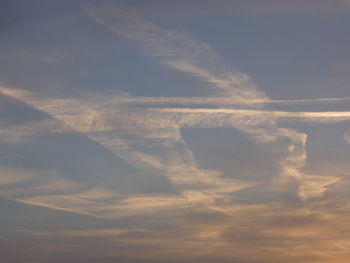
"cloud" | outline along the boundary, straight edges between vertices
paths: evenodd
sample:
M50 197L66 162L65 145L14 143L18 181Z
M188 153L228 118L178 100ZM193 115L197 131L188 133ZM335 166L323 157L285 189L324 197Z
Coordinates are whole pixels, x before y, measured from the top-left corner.
M305 200L309 197L315 197L322 196L327 189L327 187L338 182L342 180L342 178L333 176L314 176L306 175L308 176L304 176L303 181L301 192L303 196L302 196Z
M312 202L304 206L288 206L281 204L273 203L257 205L226 204L221 206L226 214L201 206L192 206L166 210L161 213L153 211L148 215L142 217L138 215L126 217L129 224L123 225L119 219L114 219L113 227L106 226L98 228L90 228L38 230L23 232L28 238L36 240L36 245L42 243L42 248L49 248L51 241L55 240L59 250L69 254L74 243L74 255L81 250L88 260L95 257L106 258L106 255L115 261L123 256L131 260L142 262L170 262L169 257L186 262L229 262L235 261L242 262L308 262L347 262L349 243L344 233L348 228L348 213L339 214L327 210L321 202ZM147 205L153 201L149 199Z
M230 107L234 106L237 107L241 107L247 105L247 103L253 107L255 106L257 107L263 104L272 105L280 105L311 104L319 104L339 102L345 102L350 100L350 97L325 98L307 99L283 100L275 100L271 99L267 100L261 99L251 99L242 101L242 100L229 97L160 97L141 97L118 94L114 95L104 99L104 105L119 105L126 106L124 105L135 106L143 106L166 107L170 105L183 107L188 106L197 106L205 106ZM97 97L97 94L92 95Z
M345 234L349 229L349 183L347 170L323 169L306 169L311 132L301 131L300 123L326 124L350 121L350 113L345 111L320 111L316 112L279 110L262 106L335 102L347 101L348 97L292 100L271 100L256 88L247 75L228 71L211 48L189 36L168 31L148 22L135 13L128 18L121 18L123 32L118 34L138 43L152 56L176 69L216 85L213 97L187 97L183 98L163 97L134 97L124 94L105 95L90 94L75 98L54 98L45 94L4 87L0 88L0 93L18 100L46 113L46 118L0 127L1 159L14 154L5 150L36 138L45 147L27 151L42 165L39 170L0 165L0 197L19 202L13 207L1 206L6 228L1 229L0 251L5 261L86 262L157 262L161 263L190 262L218 262L277 263L348 262L350 244ZM110 168L92 156L84 155L92 148L77 148L84 161L73 157L74 167L86 166L84 172L91 169L95 180L89 181L89 173L82 173L80 180L73 180L69 175L61 173L65 165L47 164L58 169L45 169L45 160L40 157L51 154L45 148L62 148L55 157L65 160L68 150L59 136L56 145L47 145L43 135L53 133L80 134L109 150L136 168L132 172L142 171L143 179L140 184L148 183L148 174L165 176L177 189L170 193L130 193L120 191L119 176L113 169L120 165L116 158L111 160L114 164L110 178L103 174ZM269 161L276 163L277 170L268 170L266 162L262 160L259 167L266 175L262 180L258 178L260 170L254 169L252 175L234 166L255 166L254 157L245 159L213 171L211 165L202 167L194 148L184 134L185 127L200 128L227 128L232 134L240 132L256 145ZM249 155L257 149L248 150L243 142L229 151L223 150L226 160ZM121 30L114 22L120 15L109 17L97 11L98 16L115 30ZM214 139L231 148L231 143L211 129ZM74 138L68 142L75 146L92 143L90 140L78 141ZM242 173L238 181L227 175L227 172ZM8 213L16 209L22 210L6 221ZM9 238L6 234L8 224L15 234ZM206 63L211 53L215 59L214 65ZM23 221L30 225L31 231L23 230ZM268 150L270 146L280 148L273 154ZM34 216L26 211L35 205ZM188 54L191 47L195 49L193 56ZM208 150L207 138L201 138ZM223 154L218 155L210 158L221 159ZM71 220L72 212L79 220ZM132 181L128 172L125 180ZM346 133L344 137L348 142L350 136ZM86 222L93 219L93 227ZM24 149L34 146L23 144ZM55 218L47 217L52 212ZM249 195L249 200L241 197ZM201 137L197 132L194 136Z
M35 175L26 173L26 171L19 169L14 169L9 167L1 166L0 167L0 172L1 176L0 181L0 186L15 184L26 181L31 180L34 176Z
M66 126L85 134L91 139L100 143L114 152L123 159L131 164L142 168L159 170L166 174L180 184L205 180L197 176L212 173L208 171L203 172L199 170L195 161L192 153L188 148L181 135L179 129L182 123L176 123L175 119L160 115L156 117L152 111L145 117L146 110L142 109L115 106L111 108L108 105L104 106L103 99L98 100L96 105L96 98L92 99L95 106L88 102L86 104L82 101L69 99L53 100L45 98L41 98L32 93L11 89L2 88L1 90L4 94L14 96L49 114L58 120L63 122ZM148 147L154 147L156 156L151 155L153 150ZM127 138L133 138L132 141ZM152 145L158 145L156 148Z
M1 129L0 130L0 138L2 142L11 142L13 143L28 140L28 137L41 134L54 133L68 133L73 131L72 129L67 127L61 122L57 120L53 119L46 119L38 121L32 121L22 124L14 125L10 125Z
M134 41L142 47L148 54L157 58L163 63L175 69L196 77L213 85L215 89L220 95L233 97L237 100L258 99L263 100L267 97L257 90L251 78L245 74L238 71L234 72L230 72L224 67L220 57L209 45L198 40L187 34L164 29L142 18L142 16L130 10L118 7L110 2L99 3L90 1L80 1L80 4L89 16L109 30L117 35Z
M139 108L123 103L121 105L110 103L116 99L105 100L98 97L85 101L74 99L55 99L41 98L35 94L14 89L1 88L4 94L14 96L49 114L71 129L85 134L90 138L110 149L120 157L132 165L144 169L157 171L171 179L171 181L179 187L183 185L209 182L215 184L221 185L220 173L199 169L193 154L184 141L179 130L182 127L234 127L249 134L260 142L275 140L280 137L286 137L292 141L289 147L290 155L281 163L282 171L281 176L291 176L301 182L300 197L306 198L318 196L324 192L325 186L330 184L338 178L329 179L329 183L316 183L322 179L305 175L298 170L304 166L306 159L305 145L307 136L291 129L276 127L276 121L280 119L287 119L318 122L330 122L347 121L350 117L350 112L291 112L285 111L221 108L217 109L199 108L151 108L145 107L150 99L145 98L144 107ZM37 127L32 124L26 124L26 131L30 132L29 127ZM311 182L313 178L315 182Z
M350 112L346 111L310 112L291 112L287 111L265 110L236 109L228 109L222 108L218 109L204 108L157 108L152 110L164 113L186 113L195 115L196 114L200 115L202 113L206 115L230 115L254 117L264 117L267 119L275 119L273 118L282 119L286 118L299 119L306 119L306 121L325 122L329 122L348 121L350 117Z
M61 176L59 172L53 170L43 171L35 171L27 169L13 168L15 167L2 165L0 167L1 178L0 181L0 185L2 188L0 191L0 196L3 197L15 200L30 198L34 196L41 196L59 194L63 195L78 191L83 186L80 184L72 181L65 178Z
M262 92L258 91L250 77L238 71L232 72L226 69L217 53L208 45L186 34L166 30L148 21L132 11L119 8L114 5L97 5L85 0L81 5L94 20L116 34L136 42L148 54L159 59L164 64L214 85L215 97L199 98L161 98L122 96L118 95L105 97L92 95L79 99L70 98L58 99L49 98L44 95L18 89L1 87L0 92L5 95L16 98L50 115L52 119L8 127L0 131L1 136L8 140L15 140L41 132L59 132L76 131L103 145L125 161L139 169L165 176L177 187L179 195L167 196L161 195L123 196L106 188L90 188L86 190L73 189L63 194L58 194L51 191L70 185L53 181L43 186L44 191L43 195L28 195L24 197L12 197L16 201L61 210L70 211L101 218L116 218L174 208L191 207L200 204L212 209L223 212L228 208L214 205L216 201L238 190L246 189L256 184L222 177L221 171L204 170L200 168L193 153L182 136L181 127L233 127L249 135L259 143L264 143L278 140L282 138L289 140L288 154L280 163L280 178L292 178L300 184L299 195L303 200L322 196L329 186L337 182L339 178L330 176L326 177L306 174L301 171L307 160L306 150L307 134L288 128L279 127L276 123L280 120L324 122L335 122L349 120L350 112L296 112L268 110L261 107L267 103L303 103L346 100L349 98L330 98L311 100L271 100ZM183 107L174 108L162 107L154 107L154 104L166 106L170 103L175 103ZM188 106L208 104L219 108L193 108ZM269 182L277 188L278 182L283 189L283 179Z
M97 5L86 1L80 3L83 8L97 23L101 24L115 34L137 42L152 55L158 57L164 63L176 69L198 77L216 86L220 90L225 92L221 94L249 104L249 100L257 100L268 101L268 97L263 93L258 91L248 75L238 72L232 74L226 70L217 54L207 45L187 35L163 29L145 20L139 15L111 4L107 5L101 4ZM303 184L302 177L306 176L299 170L305 164L306 158L305 146L306 135L291 129L279 128L276 124L276 120L280 117L306 117L314 120L318 118L322 120L332 117L335 119L348 118L349 113L332 113L328 112L314 113L298 113L274 111L270 113L257 111L251 111L257 115L248 120L240 117L233 119L231 125L240 130L247 132L260 141L266 141L273 140L279 137L286 137L290 139L290 156L282 163L284 174L298 179ZM201 111L196 109L167 109L160 109L161 112L179 111L188 113ZM300 197L306 198L308 194L302 189L308 189L311 197L316 191L301 187ZM183 119L193 123L194 117L183 114ZM217 110L209 109L203 109L202 114L211 112ZM280 2L272 2L272 7L280 6ZM226 113L226 108L220 110ZM231 113L237 113L234 108ZM309 3L314 6L315 2ZM296 6L290 5L292 9ZM315 188L318 184L313 184ZM328 4L327 0L324 4Z

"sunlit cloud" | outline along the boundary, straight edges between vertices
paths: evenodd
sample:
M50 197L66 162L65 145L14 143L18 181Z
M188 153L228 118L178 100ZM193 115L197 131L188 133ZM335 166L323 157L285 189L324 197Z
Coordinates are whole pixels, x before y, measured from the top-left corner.
M213 47L189 34L166 29L147 19L127 4L117 6L116 1L102 1L80 0L76 6L90 26L107 38L113 36L113 44L123 38L148 57L171 69L192 77L205 87L202 97L133 96L128 92L103 92L102 85L93 91L78 86L78 94L54 94L4 82L0 86L1 99L40 113L40 118L30 118L17 122L6 121L0 128L0 196L5 208L5 218L16 218L15 240L24 240L19 249L14 250L5 231L2 241L5 258L13 257L13 250L23 259L29 249L33 259L39 258L44 262L57 262L53 255L68 255L70 261L95 262L105 258L107 262L256 262L325 262L346 262L350 245L348 238L344 234L349 230L349 178L346 166L341 163L346 157L350 136L346 126L350 120L350 112L345 107L350 100L348 96L302 96L298 99L272 99L275 95L258 88L250 75L228 68ZM218 13L259 14L289 12L326 12L328 7L337 12L339 6L344 6L345 1L332 2L325 0L318 3L312 0L281 3L277 1L269 1L263 6L256 2L228 1L226 6L238 6L238 10L223 10ZM321 127L336 127L338 132L331 138L344 148L335 145L329 154L338 154L339 162L330 164L324 157L317 159L311 144L326 143L314 139ZM69 62L58 55L39 58L47 65ZM20 51L15 54L29 60L39 60L35 53ZM219 129L233 135L229 139L220 137ZM203 130L208 130L214 143L208 142ZM55 217L52 222L44 222L47 215ZM204 1L203 9L214 4ZM206 10L198 10L197 14L205 14ZM4 113L15 117L17 113ZM75 149L77 156L69 153ZM19 217L22 210L27 214ZM132 76L138 77L136 69ZM49 140L56 142L47 146ZM142 191L147 186L152 190Z
M276 121L285 119L295 121L319 122L324 123L344 121L348 121L350 117L350 112L294 112L284 111L223 108L147 108L147 97L142 108L126 104L112 106L109 99L91 100L94 104L75 99L50 100L20 90L1 88L4 94L14 96L49 114L73 129L84 134L115 152L119 156L134 166L149 169L154 169L171 178L172 182L179 185L183 185L206 181L202 176L206 174L209 178L213 176L218 180L222 180L214 173L200 170L192 153L183 139L179 131L180 127L234 127L248 133L260 142L275 140L279 137L285 137L291 139L291 143L289 147L290 155L281 164L282 171L281 176L291 176L301 182L300 195L303 199L320 195L325 191L327 183L320 184L312 181L315 177L302 174L299 169L303 167L307 158L305 149L306 135L293 130L278 127ZM152 144L156 142L163 156L157 156L148 152L146 141ZM135 150L138 144L125 140L127 134L132 135L142 143L145 150ZM114 129L117 124L123 124L121 129ZM336 177L329 180L331 182L338 179Z
M223 65L220 57L209 45L198 40L189 35L164 29L142 18L142 16L129 10L124 10L111 3L102 5L96 5L96 2L86 1L79 1L82 8L98 23L104 26L112 32L116 34L131 40L142 46L146 53L159 59L162 63L166 64L175 69L194 76L213 85L215 90L225 96L235 97L236 100L258 99L262 100L267 99L265 95L257 90L253 81L245 74L238 71L234 72L228 71Z

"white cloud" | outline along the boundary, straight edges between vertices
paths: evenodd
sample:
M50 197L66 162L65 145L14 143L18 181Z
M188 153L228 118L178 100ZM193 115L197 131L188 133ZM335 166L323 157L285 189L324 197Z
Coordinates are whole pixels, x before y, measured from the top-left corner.
M209 45L198 40L187 34L166 30L142 18L142 16L132 11L120 8L112 4L98 4L86 1L79 1L82 7L90 17L100 24L104 26L112 32L118 35L134 41L138 44L142 46L147 53L157 58L162 62L180 71L194 76L214 85L215 90L222 96L226 96L233 97L237 100L243 100L255 99L266 100L266 95L256 89L255 85L251 78L245 74L237 71L233 72L229 71L224 67L220 57Z
M178 70L194 76L215 85L216 96L212 98L148 98L125 96L91 96L85 99L51 99L41 95L21 90L2 87L0 92L4 94L21 100L49 114L64 125L58 124L53 120L0 130L3 137L21 137L27 134L33 134L43 129L49 131L63 131L71 129L84 134L111 150L130 164L141 169L157 172L167 177L183 193L189 185L199 184L203 188L194 195L215 196L236 190L236 186L248 187L249 185L220 177L220 172L200 169L191 150L183 139L180 131L181 127L232 127L249 134L256 140L262 143L283 138L289 139L289 155L280 163L281 175L293 178L300 183L300 197L304 199L320 195L325 191L326 187L338 178L321 178L305 174L301 170L307 159L305 148L307 135L289 128L282 128L277 125L277 120L294 120L325 122L336 122L350 119L350 112L292 112L260 109L264 103L302 103L328 101L341 101L349 98L331 98L311 100L271 100L262 92L258 91L249 76L240 72L232 72L226 69L217 53L208 45L186 34L166 30L144 19L138 14L110 5L94 5L89 2L80 3L85 11L96 21L118 35L134 41L139 44L152 56L156 57L162 62ZM25 202L40 203L60 208L61 197L32 197ZM187 107L171 108L155 108L154 104L166 105L174 102ZM221 108L189 108L188 106L201 104L207 103ZM74 204L67 209L76 209L79 205ZM88 210L87 213L92 214L96 213ZM144 107L136 107L140 103ZM248 109L243 108L244 104Z

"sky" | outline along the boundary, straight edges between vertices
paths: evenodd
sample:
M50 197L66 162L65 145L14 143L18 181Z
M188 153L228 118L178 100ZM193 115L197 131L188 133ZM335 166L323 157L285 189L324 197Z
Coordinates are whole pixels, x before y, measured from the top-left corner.
M143 0L0 0L0 252L3 262L34 263L152 263L347 263L350 256L350 54L350 2L345 0Z

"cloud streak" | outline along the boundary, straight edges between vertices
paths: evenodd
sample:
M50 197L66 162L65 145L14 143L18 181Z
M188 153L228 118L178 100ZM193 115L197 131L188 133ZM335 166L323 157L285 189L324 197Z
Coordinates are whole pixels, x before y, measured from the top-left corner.
M178 70L191 74L211 83L224 92L220 94L248 104L248 100L269 101L268 97L263 93L258 91L248 76L239 72L232 74L227 71L220 60L218 55L207 45L184 34L165 30L145 20L138 15L129 12L112 5L95 5L90 2L80 2L84 10L97 22L116 34L140 43L151 55L159 57L163 63L167 64ZM299 133L291 129L279 128L276 124L276 118L306 118L314 120L323 120L331 118L335 120L348 119L349 112L318 112L310 113L302 112L296 113L275 111L271 112L226 110L221 108L221 112L240 113L249 113L264 119L263 123L252 117L248 122L239 118L233 121L231 125L238 129L249 133L259 140L272 140L279 137L288 137L291 142L290 148L291 153L282 164L284 173L298 179L302 184L306 183L306 176L300 170L306 162L306 154L305 150L306 134ZM318 195L322 191L300 186L300 196L304 199ZM177 111L190 113L202 111L195 109L167 110L161 108L162 112ZM208 113L216 110L206 109L201 113ZM320 184L314 183L307 183L317 188ZM337 99L325 99L325 101L337 101ZM309 101L300 99L299 103L304 103ZM284 104L289 101L279 101ZM186 120L191 119L186 116Z
M105 2L101 5L96 2L86 1L79 1L80 5L91 18L115 34L134 41L140 45L148 54L157 58L163 63L175 69L196 77L213 85L215 91L222 96L228 96L243 101L253 99L265 100L267 96L257 90L254 83L249 76L238 71L234 72L230 72L224 67L220 57L209 45L198 40L187 34L164 29L142 18L142 16L130 10L123 9L109 2Z
M86 23L86 13L102 27L87 22L92 31L103 29L135 44L141 51L164 65L200 80L200 84L211 88L206 97L135 97L126 93L102 94L99 85L97 93L83 91L75 97L68 95L55 98L50 86L36 87L40 92L31 92L32 86L24 88L0 87L2 121L0 129L0 202L2 223L0 227L0 252L5 261L12 262L28 261L54 263L70 261L79 262L140 262L170 263L180 262L197 263L229 263L234 262L265 263L296 262L309 263L348 262L350 243L346 234L349 230L349 195L350 183L347 163L349 135L346 126L350 120L350 111L310 111L304 110L290 111L290 105L321 105L344 106L350 97L288 100L274 100L258 89L250 77L243 73L228 69L213 48L190 35L168 30L148 21L139 13L114 5L118 1L82 0L81 5L85 12L78 11ZM272 0L264 4L237 0L226 2L229 6L236 5L249 8L237 12L274 12L283 8L293 11L317 3L313 1L282 3ZM107 76L100 72L91 72L91 83L84 82L90 89L96 78ZM70 61L62 60L68 70L78 65ZM196 1L183 1L185 7L192 3L206 12ZM37 58L27 56L26 52L15 52L34 62ZM96 58L105 59L108 54L101 52ZM149 6L151 1L137 1ZM47 60L46 66L55 61ZM101 85L110 82L108 78ZM138 72L130 72L132 77Z
M199 169L192 152L188 147L179 130L182 127L234 127L248 133L259 141L270 141L280 137L285 137L291 139L290 155L281 163L283 174L294 177L301 182L300 194L304 199L322 194L326 186L335 182L339 178L320 178L316 176L304 175L298 170L304 166L306 158L305 145L307 136L290 129L276 127L277 120L285 120L315 122L331 122L348 121L350 117L350 112L291 112L285 111L221 108L216 109L200 108L157 108L147 107L147 97L142 108L125 105L114 104L115 99L104 100L100 97L93 98L87 102L75 99L63 99L59 100L44 98L31 93L14 89L1 88L1 93L23 100L38 109L48 113L71 129L85 134L90 138L110 149L129 163L137 167L157 171L171 179L177 186L208 182L214 184L222 185L224 181L218 177L218 173ZM27 124L22 128L18 128L19 132L25 130L30 131L26 128L38 126L31 124ZM13 133L14 127L6 133ZM134 140L126 139L132 135ZM158 145L156 149L151 145ZM160 153L155 154L154 150ZM115 125L119 125L117 130ZM56 130L60 129L56 125Z
M148 210L145 204L151 203L151 208L174 206L187 204L204 203L209 207L217 199L222 198L229 193L252 186L254 184L223 178L220 171L205 170L200 168L193 153L183 138L180 130L184 127L233 127L248 134L261 144L285 138L289 139L288 156L280 162L281 171L279 176L292 178L300 182L299 196L304 200L314 197L322 196L329 185L336 183L340 179L336 177L323 177L305 174L301 170L307 159L305 147L308 135L289 128L278 127L277 122L281 120L316 122L332 122L349 121L350 112L296 112L269 110L262 109L263 104L315 103L345 101L349 98L335 98L295 100L271 100L262 92L258 90L249 76L238 71L232 72L226 69L218 54L208 45L186 34L166 30L146 20L140 15L129 10L124 10L112 4L97 4L87 1L79 3L89 16L115 34L136 42L148 54L159 59L159 61L177 70L194 76L214 86L214 97L194 98L155 98L123 96L118 95L106 98L102 96L90 96L86 99L52 99L41 95L18 89L0 87L1 94L16 98L50 115L54 119L5 128L1 130L1 135L6 138L19 138L32 135L40 131L57 132L76 131L85 135L109 149L133 166L166 176L179 190L180 196L168 197L161 196L153 197L146 196L127 198L119 204L110 206L103 198L99 201L75 197L75 194L34 196L26 198L16 198L17 201L96 216L109 217L127 215L133 211L138 214ZM187 106L204 105L215 106L220 108L192 108L188 107L168 108L155 108L154 104L168 105L172 103ZM202 190L192 190L199 186Z

